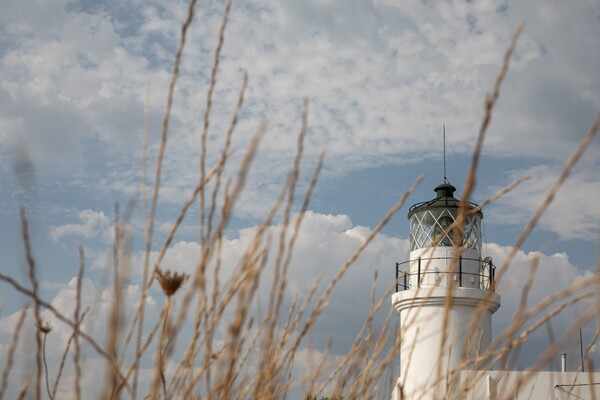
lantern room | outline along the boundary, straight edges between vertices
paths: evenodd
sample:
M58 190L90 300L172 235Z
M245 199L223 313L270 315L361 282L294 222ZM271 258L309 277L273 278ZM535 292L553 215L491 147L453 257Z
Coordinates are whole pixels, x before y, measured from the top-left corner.
M456 188L446 181L435 188L436 197L431 200L418 203L410 207L408 215L410 234L410 255L407 261L396 264L397 291L430 286L454 286L486 290L493 290L494 268L491 258L482 256L482 226L483 213L477 204L460 200L454 197ZM465 222L455 226L462 207L466 209Z
M408 216L410 227L410 252L420 249L435 247L450 247L457 246L481 252L482 239L481 234L481 222L483 215L477 205L473 203L466 203L468 211L465 224L459 228L462 238L462 243L455 243L460 238L455 238L456 229L449 229L458 217L460 207L462 202L454 197L455 187L447 182L434 188L437 195L434 199L413 205L409 210Z

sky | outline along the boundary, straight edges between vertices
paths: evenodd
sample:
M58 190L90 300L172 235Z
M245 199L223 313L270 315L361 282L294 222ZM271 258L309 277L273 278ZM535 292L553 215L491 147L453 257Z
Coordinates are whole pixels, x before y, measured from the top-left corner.
M308 126L299 192L306 186L321 151L326 150L325 166L313 196L291 265L289 294L305 294L319 273L330 277L420 174L425 176L422 184L334 290L329 309L314 333L318 338L334 340L333 354L343 355L367 315L373 273L377 269L379 294L393 282L395 263L408 259L408 206L434 197L433 188L443 180L442 127L446 126L447 177L461 193L483 113L484 98L492 88L505 51L519 22L527 24L518 42L484 143L473 201L481 202L522 176L530 179L484 210L485 252L500 264L600 111L600 4L596 1L506 1L362 0L252 1L234 0L221 54L208 137L208 165L217 160L246 70L249 85L233 141L233 165L240 160L252 136L264 120L269 125L226 233L227 258L233 264L251 233L273 203L291 167L301 122L303 98L309 101ZM138 200L132 218L134 274L127 294L139 299L139 268L143 252L143 218L139 207L145 122L148 128L149 164L155 163L174 54L188 3L181 1L72 1L0 0L0 229L1 272L27 283L25 258L20 233L19 206L26 207L44 297L65 310L72 310L79 242L85 247L90 305L97 301L110 258L115 202L124 210L130 199ZM539 276L531 292L532 304L593 271L599 259L600 140L596 137L511 265L509 284L501 289L502 306L494 318L494 332L499 332L511 321L526 271L535 257L540 257ZM153 252L158 251L176 215L198 181L200 139L211 67L224 5L218 1L200 0L197 4L176 87L157 214ZM198 249L198 209L191 211L167 254L166 263L176 270L191 272ZM0 360L4 360L18 311L26 300L3 283L0 290ZM526 368L549 343L544 331L524 346L519 363ZM572 323L575 312L557 317L553 328L559 333ZM590 341L596 326L584 327L584 342ZM108 292L98 307L99 316L111 301ZM57 327L56 341L66 340L67 330ZM158 302L159 292L152 289L149 302ZM100 362L90 354L89 364Z

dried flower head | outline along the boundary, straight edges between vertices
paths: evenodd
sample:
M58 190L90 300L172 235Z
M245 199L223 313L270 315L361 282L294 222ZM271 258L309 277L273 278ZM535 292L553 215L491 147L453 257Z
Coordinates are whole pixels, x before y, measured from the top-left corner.
M45 321L40 324L36 324L36 326L43 334L47 334L52 331L52 326L49 322Z
M157 269L157 279L166 296L170 297L180 288L182 284L189 276L186 274L174 272L168 270L164 273Z

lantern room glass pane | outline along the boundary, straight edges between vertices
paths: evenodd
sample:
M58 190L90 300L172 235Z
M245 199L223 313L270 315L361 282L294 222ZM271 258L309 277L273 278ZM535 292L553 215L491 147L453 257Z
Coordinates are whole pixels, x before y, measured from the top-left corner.
M410 245L411 251L432 246L450 247L455 245L454 231L448 228L455 222L456 218L457 209L449 209L441 208L439 209L429 209L413 214L410 219ZM463 237L463 241L462 245L466 248L481 251L481 218L480 214L474 214L467 217L467 222L462 229Z
M481 236L481 218L479 214L475 214L467 217L467 223L464 230L464 246L467 248L473 249L481 251L481 243L482 245Z

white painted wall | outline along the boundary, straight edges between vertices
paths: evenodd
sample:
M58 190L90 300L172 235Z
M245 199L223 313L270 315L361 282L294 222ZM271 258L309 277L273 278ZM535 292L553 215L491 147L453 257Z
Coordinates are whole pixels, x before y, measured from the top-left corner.
M557 372L546 371L463 371L461 375L461 381L467 383L464 388L468 390L461 398L467 400L477 400L481 399L494 400L556 400L595 399L600 399L600 373Z
M424 398L474 400L559 400L600 399L600 373L563 372L543 371L486 371L464 370L457 376L449 392L444 392L434 395L433 390L418 394L405 394L402 398L397 390L393 393L392 400L411 400ZM397 384L401 383L400 377Z

